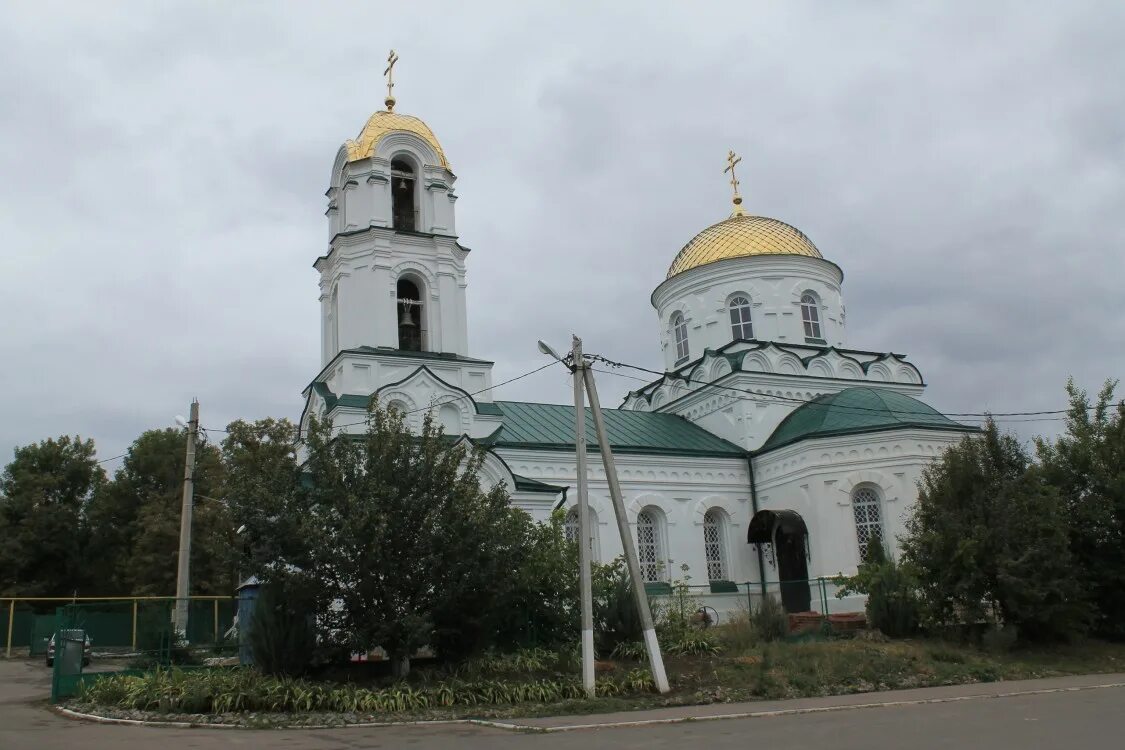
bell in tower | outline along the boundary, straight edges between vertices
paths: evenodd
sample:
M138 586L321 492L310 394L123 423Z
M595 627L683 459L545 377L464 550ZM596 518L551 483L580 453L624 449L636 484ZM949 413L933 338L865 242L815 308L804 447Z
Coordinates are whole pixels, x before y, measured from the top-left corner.
M399 310L398 329L398 349L408 351L423 351L423 334L422 317L423 306L417 286L410 279L399 279L397 283L397 302Z

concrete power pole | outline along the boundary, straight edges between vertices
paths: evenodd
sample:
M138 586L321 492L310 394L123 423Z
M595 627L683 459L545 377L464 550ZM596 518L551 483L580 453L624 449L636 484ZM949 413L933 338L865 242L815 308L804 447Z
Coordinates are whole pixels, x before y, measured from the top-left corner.
M186 637L188 619L189 589L194 479L196 444L199 426L199 402L193 399L191 404L188 425L186 456L182 503L177 575L176 597L173 615L173 625L176 633Z
M572 352L576 432L578 533L580 576L582 681L586 694L592 698L595 694L594 649L593 637L590 538L588 501L587 453L585 423L584 373L585 369L581 340L575 335L572 342Z
M643 636L655 685L660 693L667 693L670 689L643 582L640 574L638 558L625 510L622 494L594 380L593 371L583 363L581 370L588 394L607 479L623 548L641 621Z

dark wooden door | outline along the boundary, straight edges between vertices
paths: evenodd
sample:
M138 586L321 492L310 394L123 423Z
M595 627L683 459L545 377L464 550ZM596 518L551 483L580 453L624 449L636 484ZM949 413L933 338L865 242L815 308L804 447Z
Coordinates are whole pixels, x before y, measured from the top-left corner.
M805 534L800 531L788 531L782 528L777 528L775 544L780 582L782 604L788 613L809 611L811 606L811 594L808 582L808 572L805 548Z

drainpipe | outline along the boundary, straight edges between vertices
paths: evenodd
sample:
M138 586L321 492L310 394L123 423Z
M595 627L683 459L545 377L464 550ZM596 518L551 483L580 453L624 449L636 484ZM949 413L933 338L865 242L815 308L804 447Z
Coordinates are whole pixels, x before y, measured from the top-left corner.
M753 515L757 514L759 510L753 465L753 454L747 453L747 462ZM760 582L761 594L763 598L767 595L767 587L765 579L764 556L760 544L755 544L760 574Z

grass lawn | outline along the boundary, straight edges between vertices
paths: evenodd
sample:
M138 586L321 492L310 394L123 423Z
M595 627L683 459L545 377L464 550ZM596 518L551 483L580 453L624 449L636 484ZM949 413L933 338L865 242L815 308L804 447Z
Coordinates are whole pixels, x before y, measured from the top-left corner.
M1125 672L1125 645L1093 641L1042 648L1019 648L1003 653L993 653L974 647L923 639L882 642L853 639L797 643L778 642L762 644L739 655L668 657L665 663L673 690L667 695L647 694L572 701L542 706L519 705L493 708L474 714L498 717L539 716L555 714L604 712L669 706L822 696L924 687L1098 673ZM638 663L622 662L612 664L612 670L637 668Z

